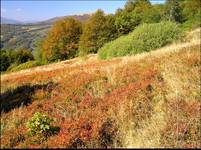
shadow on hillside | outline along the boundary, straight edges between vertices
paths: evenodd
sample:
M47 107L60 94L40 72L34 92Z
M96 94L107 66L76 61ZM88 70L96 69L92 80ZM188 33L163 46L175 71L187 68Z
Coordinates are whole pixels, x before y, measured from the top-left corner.
M15 108L17 108L21 106L26 106L32 103L32 96L36 91L41 89L46 90L50 93L55 85L53 82L50 82L46 84L26 85L20 86L14 89L10 89L1 94L0 99L1 104L0 107L0 112L5 111L3 112L7 112L6 113Z

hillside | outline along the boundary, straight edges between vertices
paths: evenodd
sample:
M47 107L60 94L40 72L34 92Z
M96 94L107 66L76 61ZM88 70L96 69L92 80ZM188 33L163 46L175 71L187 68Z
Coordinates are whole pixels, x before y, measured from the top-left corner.
M1 148L43 148L69 148L86 147L84 148L111 147L138 148L165 147L190 148L201 147L200 142L200 93L200 28L189 33L183 42L177 43L149 52L127 57L120 57L110 60L98 60L96 55L90 55L85 60L78 58L61 62L33 68L14 73L6 74L1 76L1 111L5 110L1 114ZM36 136L31 137L27 134L28 130L25 124L33 116L35 112L47 113L51 118L55 118L53 125L55 132L47 136L46 139Z
M33 50L35 41L46 36L48 30L50 29L51 25L22 25L6 24L2 24L1 27L1 48L4 49L10 49L12 50L18 48L26 48L32 50Z
M63 19L66 17L71 17L81 21L84 22L88 20L90 16L90 14L85 14L81 15L72 15L68 16L58 17L53 18L43 21L36 23L39 24L53 24L55 21Z
M48 31L52 26L55 21L62 19L66 17L72 17L79 20L83 22L89 19L90 15L86 14L82 15L73 15L69 16L57 17L47 20L41 22L26 24L13 24L15 23L9 24L1 24L1 43L0 48L5 49L14 49L22 47L22 48L26 48L32 50L34 49L34 42L40 39L45 37Z

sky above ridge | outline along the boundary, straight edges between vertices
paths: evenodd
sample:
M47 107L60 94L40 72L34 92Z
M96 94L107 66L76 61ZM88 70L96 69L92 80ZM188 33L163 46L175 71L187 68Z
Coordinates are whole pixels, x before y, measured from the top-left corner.
M60 16L73 15L78 14L91 13L97 10L98 9L102 9L106 13L115 13L116 9L121 8L123 8L126 2L126 0L96 0L65 0L67 1L62 0L58 1L48 0L20 0L1 0L1 17L17 20L24 22L29 22L40 21ZM163 0L151 0L151 3L155 4L156 3L162 3L165 1Z

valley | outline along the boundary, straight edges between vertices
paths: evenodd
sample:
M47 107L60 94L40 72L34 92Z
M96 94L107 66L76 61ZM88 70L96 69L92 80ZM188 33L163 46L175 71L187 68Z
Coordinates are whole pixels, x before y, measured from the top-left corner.
M62 19L66 17L72 17L81 21L84 22L90 17L90 14L84 14L82 15L75 15L59 17L52 18L44 21L34 23L30 23L24 24L23 23L19 24L1 24L1 43L0 48L3 49L8 49L13 50L19 48L24 48L32 51L33 50L35 46L34 45L36 41L42 39L46 37L47 33L52 26L55 21Z

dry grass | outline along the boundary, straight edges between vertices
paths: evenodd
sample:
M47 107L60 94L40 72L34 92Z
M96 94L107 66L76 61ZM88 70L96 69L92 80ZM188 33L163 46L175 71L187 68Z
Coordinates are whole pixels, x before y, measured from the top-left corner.
M77 58L70 60L13 73L7 74L1 76L1 95L3 95L1 101L6 106L6 100L13 104L21 100L25 100L25 96L31 101L28 105L19 107L9 108L7 112L1 112L1 148L37 148L59 148L69 147L92 148L118 147L131 148L157 148L161 147L186 148L197 148L201 146L199 141L201 137L199 134L201 130L200 122L200 38L200 28L188 34L186 42L176 43L151 52L129 57L116 58L108 61L98 60L96 55L89 55L85 60L81 58ZM27 136L25 124L32 116L37 111L45 113L58 120L53 124L60 127L60 132L50 137L43 143L34 143L34 137Z
M184 49L185 48L190 47L194 45L199 45L200 43L200 29L196 29L188 33L186 39L187 39L185 43L176 43L159 49L154 51L141 53L134 56L128 56L122 57L120 58L121 62L118 64L122 65L125 65L133 61L138 61L147 57L160 57L166 55L170 53L174 53ZM7 79L15 77L19 77L21 75L28 75L33 73L44 72L55 71L53 70L62 69L68 67L78 67L84 65L88 65L92 63L104 62L97 59L97 55L95 54L90 54L92 55L88 55L86 59L83 60L83 58L76 58L69 60L64 61L56 63L43 66L33 67L35 68L28 69L13 73L9 73L1 76L1 80ZM112 63L112 66L115 67L116 63ZM119 60L119 58L113 58L113 60ZM94 68L86 68L86 70L90 69L90 70ZM105 67L106 66L101 67L104 69Z

